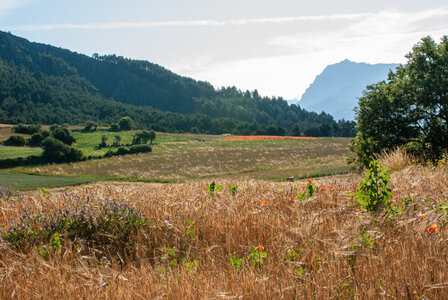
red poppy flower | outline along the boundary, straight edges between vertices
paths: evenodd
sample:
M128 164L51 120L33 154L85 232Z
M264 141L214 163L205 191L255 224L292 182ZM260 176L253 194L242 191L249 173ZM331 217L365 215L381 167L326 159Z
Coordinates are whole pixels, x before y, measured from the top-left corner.
M259 246L258 244L257 249L264 250L264 246L260 245Z
M266 201L264 201L263 200L262 205L266 205L270 203Z
M307 179L308 183L311 184L312 184L312 181L309 179Z
M87 280L90 280L91 276L90 278L90 275L86 275L83 277Z

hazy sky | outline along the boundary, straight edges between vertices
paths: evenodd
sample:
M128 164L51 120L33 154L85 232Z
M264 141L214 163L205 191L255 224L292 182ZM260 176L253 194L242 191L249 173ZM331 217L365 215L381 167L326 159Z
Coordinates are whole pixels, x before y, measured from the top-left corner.
M262 95L281 96L287 99L298 98L327 65L347 59L359 62L378 63L406 62L404 56L421 37L430 35L438 42L441 36L448 33L448 4L446 0L378 0L374 1L346 0L316 0L312 1L290 0L130 0L123 1L107 0L0 0L0 30L7 31L30 40L66 48L89 56L96 52L100 54L115 54L136 59L145 59L163 66L179 74L210 82L217 87L234 85L243 90L256 88Z

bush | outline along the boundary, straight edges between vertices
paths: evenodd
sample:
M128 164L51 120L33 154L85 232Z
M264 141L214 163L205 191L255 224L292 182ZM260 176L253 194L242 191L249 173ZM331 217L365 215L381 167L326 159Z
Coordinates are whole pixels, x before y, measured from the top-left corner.
M12 127L12 131L16 133L28 134L32 134L36 133L41 129L41 125L35 124L28 124L30 125L22 124L18 124Z
M129 117L124 117L120 119L118 123L119 129L121 131L126 131L135 129L135 124L133 120Z
M116 132L117 132L121 129L119 129L119 125L116 123L114 123L110 125L109 131Z
M91 121L87 121L84 128L83 127L82 131L87 132L93 132L97 130L97 124L95 122Z
M51 129L51 132L54 138L61 141L69 146L73 144L77 140L71 135L71 131L66 127L62 127L58 126Z
M7 140L2 143L6 146L24 146L26 143L26 141L24 137L22 136L10 136Z
M78 161L82 159L82 152L79 150L69 146L64 143L63 142L52 137L49 137L42 142L42 147L44 151L42 156L47 160L53 162L71 162Z
M118 156L130 154L145 153L152 152L152 149L150 145L134 145L129 148L121 147L120 147L115 151L111 150L107 151L104 157Z
M152 149L150 145L145 144L143 145L134 145L129 148L129 150L131 154L140 153L145 153L152 152Z
M40 131L36 133L35 133L27 140L27 144L30 146L35 147L40 147L42 143L43 139L44 140L50 135L48 131L44 130L46 131Z
M366 173L364 181L361 181L359 185L360 191L357 193L355 195L363 209L370 212L374 212L386 207L389 205L389 201L392 195L392 190L386 186L390 183L390 175L385 167L381 168L380 165L381 165L380 161L370 161L369 168Z

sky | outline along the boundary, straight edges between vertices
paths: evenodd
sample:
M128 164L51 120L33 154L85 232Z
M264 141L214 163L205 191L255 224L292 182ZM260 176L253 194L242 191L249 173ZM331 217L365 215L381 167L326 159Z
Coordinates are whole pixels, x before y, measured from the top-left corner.
M328 65L347 59L358 62L377 63L406 63L405 56L422 37L429 35L436 41L448 33L448 4L446 0L378 0L374 1L346 0L316 0L312 1L292 0L116 0L0 0L0 30L7 31L30 40L69 49L90 56L94 53L119 55L130 58L147 60L160 65L181 75L208 81L218 88L222 86L235 86L242 90L255 90L265 96L280 96L287 100L299 99L315 78Z

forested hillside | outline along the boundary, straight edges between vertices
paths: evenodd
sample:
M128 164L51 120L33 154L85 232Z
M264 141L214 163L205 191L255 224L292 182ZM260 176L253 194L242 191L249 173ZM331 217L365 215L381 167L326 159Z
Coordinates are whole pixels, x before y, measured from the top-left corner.
M308 112L295 105L290 106L281 98L269 98L260 96L257 91L243 92L233 87L215 90L211 84L180 76L158 65L145 61L133 60L114 55L102 56L95 54L91 57L44 44L33 43L8 33L0 32L0 122L15 123L66 123L79 124L90 120L106 123L116 122L121 116L129 116L134 119L139 127L165 131L198 131L206 133L218 133L229 132L245 134L303 134L321 136L329 135L345 136L354 134L354 122L335 122L330 115Z

